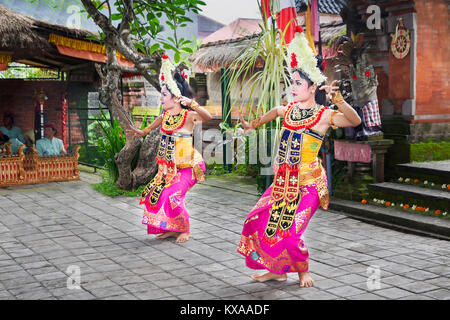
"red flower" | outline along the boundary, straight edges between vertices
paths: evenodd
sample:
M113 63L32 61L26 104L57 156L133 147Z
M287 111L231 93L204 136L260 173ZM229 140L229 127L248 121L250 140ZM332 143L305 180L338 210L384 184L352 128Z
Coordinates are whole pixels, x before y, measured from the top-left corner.
M324 71L327 65L327 61L325 59L322 64L322 71Z
M370 77L371 74L370 71L366 71L365 74L366 77Z
M353 80L356 80L357 78L356 74L355 76L354 74L352 77Z
M165 78L163 72L161 75L161 81L165 81Z
M168 55L164 54L163 56L162 54L162 59L168 59L169 58Z
M300 26L296 26L295 28L295 32L303 33L301 32L303 32L303 28Z
M291 68L295 68L298 64L295 53L292 53L291 58Z
M188 79L188 75L183 72L181 72L181 75L184 77L182 78Z

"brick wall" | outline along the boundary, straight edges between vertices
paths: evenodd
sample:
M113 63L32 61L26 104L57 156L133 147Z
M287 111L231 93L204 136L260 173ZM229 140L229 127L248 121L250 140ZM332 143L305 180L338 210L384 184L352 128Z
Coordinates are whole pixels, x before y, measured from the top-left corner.
M394 57L391 50L389 50L389 65L388 86L389 98L394 105L394 112L398 114L402 114L402 106L405 100L411 99L410 88L410 62L411 54L408 54L404 59L398 59Z
M450 114L450 91L448 86L448 82L450 78L450 56L448 46L450 28L449 27L448 4L446 0L416 0L415 3L417 14L417 24L418 28L417 33L418 40L417 53L417 87L416 114L421 115L426 115ZM448 123L449 119L444 120Z

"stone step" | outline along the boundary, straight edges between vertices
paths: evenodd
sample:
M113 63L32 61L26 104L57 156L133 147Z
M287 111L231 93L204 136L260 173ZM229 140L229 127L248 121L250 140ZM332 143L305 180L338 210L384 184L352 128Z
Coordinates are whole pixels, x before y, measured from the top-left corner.
M395 166L398 177L411 178L415 178L419 179L423 181L426 180L437 183L442 184L450 184L450 160L446 160L442 161L422 162L399 164Z
M409 185L389 182L370 184L368 187L371 198L375 198L398 203L403 203L411 205L425 206L426 207L448 211L450 210L450 192L437 190Z
M353 201L340 199L333 197L330 202L329 210L342 213L356 219L393 229L406 232L434 237L446 240L450 240L450 220L446 219L420 215L422 214L409 213L368 204L364 204Z

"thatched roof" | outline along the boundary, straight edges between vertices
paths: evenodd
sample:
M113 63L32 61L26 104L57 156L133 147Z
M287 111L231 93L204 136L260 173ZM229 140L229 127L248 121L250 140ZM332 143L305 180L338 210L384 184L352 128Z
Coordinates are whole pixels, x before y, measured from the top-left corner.
M188 59L193 65L194 72L214 72L219 70L220 68L229 66L236 57L240 54L242 50L253 44L257 41L259 34L249 36L240 38L207 43L201 46L199 50ZM328 41L339 34L344 30L345 26L343 23L334 22L327 24L322 24L320 28L322 44L326 45Z
M230 65L233 60L240 54L242 50L254 43L258 39L258 34L236 39L224 40L209 43L202 45L200 49L193 55L189 59L193 66L195 72L211 72Z
M49 51L52 47L44 37L33 30L34 19L22 15L12 11L1 5L0 6L0 48L35 48L45 51Z
M71 28L31 18L11 10L0 4L0 48L11 48L32 49L46 51L51 51L53 47L48 41L48 35L50 32L77 39L84 40L87 35L93 35L93 32L86 30Z
M89 72L94 71L93 63L89 59L85 59L61 54L56 46L49 41L50 34L78 40L86 40L87 35L95 35L91 31L67 27L39 20L34 19L13 11L0 4L0 54L10 56L12 61L32 66L53 68L65 71L70 70L74 75L77 71L81 73L85 71Z

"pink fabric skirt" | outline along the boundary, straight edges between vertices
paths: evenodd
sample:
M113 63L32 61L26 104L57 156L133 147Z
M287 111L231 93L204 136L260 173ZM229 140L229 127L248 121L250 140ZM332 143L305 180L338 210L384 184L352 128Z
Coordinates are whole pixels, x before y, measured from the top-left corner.
M163 190L155 207L151 207L149 204L150 193L146 198L144 202L144 213L142 223L146 225L148 234L159 234L171 231L186 233L190 231L189 220L189 215L185 203L185 198L186 192L192 188L196 184L197 180L194 173L193 168L184 168L179 170L169 186ZM206 169L204 161L199 164L201 169L205 172Z
M319 206L319 197L316 187L313 183L312 185L301 187L301 199L292 226L285 231L278 229L275 236L268 238L265 234L266 225L269 219L272 203L271 196L272 186L267 189L250 213L245 221L238 249L237 251L245 256L245 261L247 266L252 269L265 269L273 273L282 274L290 272L306 272L309 268L309 264L308 260L309 256L308 248L302 238L304 232L311 218Z

